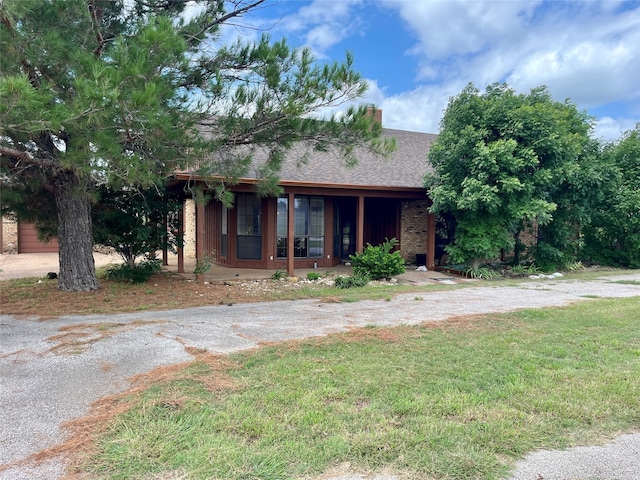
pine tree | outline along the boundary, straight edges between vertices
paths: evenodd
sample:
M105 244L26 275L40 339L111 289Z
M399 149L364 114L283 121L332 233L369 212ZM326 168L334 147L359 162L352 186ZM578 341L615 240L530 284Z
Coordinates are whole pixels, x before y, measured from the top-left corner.
M263 5L265 0L204 1L164 0L5 0L0 6L0 173L3 179L3 209L19 204L18 210L38 217L37 199L50 198L56 204L60 267L59 289L83 292L100 288L94 271L91 211L95 187L106 184L111 188L146 188L162 184L172 171L196 168L203 176L220 175L237 178L247 171L255 148L267 149L269 161L262 167L262 194L273 190L284 153L301 140L315 149L337 149L351 162L354 146L363 145L384 154L392 145L380 140L380 128L366 117L366 107L350 108L344 115L320 122L309 115L322 108L354 100L363 94L367 86L353 68L349 54L343 63L318 65L308 49L290 48L285 41L273 42L265 35L255 44L217 45L219 28ZM230 200L222 182L215 191L222 200Z

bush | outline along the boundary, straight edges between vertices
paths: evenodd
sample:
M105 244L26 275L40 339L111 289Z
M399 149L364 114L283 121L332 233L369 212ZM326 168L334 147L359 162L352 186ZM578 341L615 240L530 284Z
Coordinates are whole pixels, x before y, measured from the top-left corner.
M344 289L362 287L367 285L370 279L367 275L359 274L355 274L351 276L337 276L334 283L336 288Z
M276 270L271 276L270 278L273 280L280 280L284 279L288 277L288 273L286 271L280 270Z
M399 243L398 239L392 238L391 240L387 239L381 245L375 246L368 244L362 253L350 256L352 263L354 275L363 275L373 280L387 279L405 272L405 262L399 251L392 251Z
M490 280L500 278L500 274L496 271L488 267L479 267L477 268L469 268L466 272L467 276L476 279L481 279Z
M321 275L319 273L315 272L308 272L307 275L307 279L310 281L316 281L320 279L321 277Z
M129 264L123 264L111 267L107 270L106 277L107 279L119 282L137 284L146 282L153 274L161 271L161 261L158 259L148 259L131 267Z

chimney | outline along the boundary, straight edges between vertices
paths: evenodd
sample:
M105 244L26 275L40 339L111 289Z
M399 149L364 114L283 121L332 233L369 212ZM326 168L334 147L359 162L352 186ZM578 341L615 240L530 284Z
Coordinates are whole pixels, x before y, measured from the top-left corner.
M382 109L379 109L374 106L376 105L369 105L367 108L367 116L368 116L374 119L378 124L382 125Z

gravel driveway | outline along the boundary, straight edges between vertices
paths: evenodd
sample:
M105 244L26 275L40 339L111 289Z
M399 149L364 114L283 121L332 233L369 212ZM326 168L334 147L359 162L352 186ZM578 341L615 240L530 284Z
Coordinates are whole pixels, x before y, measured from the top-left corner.
M70 316L44 321L0 316L0 465L18 461L42 449L57 444L63 437L62 423L86 414L92 402L108 395L126 390L129 386L128 378L160 366L187 361L193 358L184 348L195 347L211 352L228 353L254 347L260 343L330 334L353 326L414 324L465 315L564 305L577 301L588 301L588 297L639 297L638 311L640 320L640 285L615 283L618 279L640 281L640 273L585 282L551 279L523 283L516 287L483 286L419 294L422 300L416 301L415 294L401 295L388 302L362 301L355 303L323 303L316 300L304 300L196 308L159 312L145 312L105 316ZM517 465L513 480L605 479L640 480L640 433L620 437L605 447L579 448L563 452L535 452ZM110 334L69 355L56 355L56 341L51 339L67 326L81 324L86 333L93 334L99 331L95 326L107 323ZM58 461L44 465L11 467L0 472L0 480L41 479L57 479L65 469ZM344 480L375 479L354 474L332 478ZM394 480L394 476L384 475L376 478Z

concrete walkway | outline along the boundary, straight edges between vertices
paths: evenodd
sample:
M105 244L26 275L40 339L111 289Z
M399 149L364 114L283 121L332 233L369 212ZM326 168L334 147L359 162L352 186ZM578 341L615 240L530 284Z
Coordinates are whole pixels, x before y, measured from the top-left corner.
M525 308L541 308L588 300L588 296L611 297L638 297L640 313L640 285L614 283L614 279L640 281L640 272L619 278L609 277L587 282L548 280L524 283L516 287L483 286L422 294L419 302L413 294L399 296L388 302L325 303L315 300L290 301L195 308L160 312L144 312L105 316L70 316L44 321L0 316L0 465L19 461L36 452L59 443L64 437L63 422L86 415L91 403L108 395L127 390L130 385L127 379L158 367L192 360L185 347L194 347L212 352L227 353L254 347L262 343L330 334L356 326L415 324L463 315L510 311ZM589 463L572 456L547 457L555 452L539 452L518 464L513 480L556 480L577 478L635 480L640 479L640 434L623 436L604 450L597 446L593 452L606 452L588 468ZM82 325L82 334L97 335L108 322L113 330L87 347L66 355L56 354L54 336L69 325ZM41 479L58 479L64 473L64 465L58 461L39 466L21 465L0 471L0 480ZM325 477L335 479L375 479L355 474L347 476ZM394 475L377 478L395 480Z

